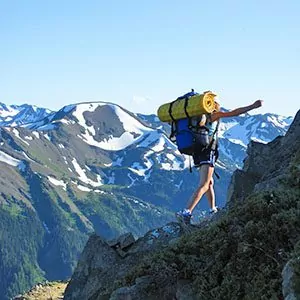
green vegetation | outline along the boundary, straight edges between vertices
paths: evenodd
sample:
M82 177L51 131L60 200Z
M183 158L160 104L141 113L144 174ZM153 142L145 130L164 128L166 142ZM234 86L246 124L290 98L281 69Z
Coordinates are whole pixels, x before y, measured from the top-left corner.
M155 280L152 292L166 290L161 284L175 279L189 280L198 299L214 300L229 299L234 300L277 299L281 297L282 270L287 261L292 257L296 258L294 282L298 292L300 284L300 266L299 262L300 252L300 191L298 182L300 177L299 160L299 151L292 165L288 176L272 191L253 194L240 203L236 203L231 209L223 214L219 220L180 239L178 243L162 251L146 257L135 269L128 274L126 284L132 284L136 278L145 275L152 275Z
M16 291L21 291L28 288L37 282L44 279L44 273L37 264L38 256L38 250L42 244L43 232L41 225L32 211L24 206L22 209L22 214L16 214L14 208L13 217L11 211L7 210L4 205L0 205L0 239L1 243L0 252L0 299L7 299L16 294Z
M23 210L20 206L14 203L10 203L12 202L3 204L1 208L5 211L9 213L11 217L21 217L21 213Z
M131 231L137 236L141 235L152 227L156 227L164 224L168 218L168 213L162 209L160 216L154 208L147 207L137 198L127 196L119 191L112 194L109 190L103 194L82 192L70 185L66 192L60 187L52 186L46 178L32 172L27 174L28 193L32 197L24 201L7 196L5 201L0 206L0 239L1 243L0 252L0 300L6 300L28 289L37 283L46 280L58 280L70 278L78 259L90 233L94 230L104 238L113 238L123 233ZM25 201L30 201L30 206L26 205Z
M133 197L129 197L115 191L114 194L106 193L104 194L88 193L87 197L83 200L79 201L74 200L74 202L83 214L92 222L96 232L101 236L110 239L126 232L132 232L134 235L139 236L150 228L159 226L165 224L166 220L170 219L170 214L165 210L161 209L161 216L159 217L153 208L149 207L147 209L139 204L140 200Z

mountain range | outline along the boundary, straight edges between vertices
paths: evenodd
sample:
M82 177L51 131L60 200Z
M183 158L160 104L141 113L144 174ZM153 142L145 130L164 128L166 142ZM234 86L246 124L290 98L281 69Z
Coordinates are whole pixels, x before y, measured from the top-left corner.
M160 226L173 219L174 211L183 207L198 182L197 171L189 172L189 158L180 154L168 137L170 129L167 124L160 122L156 115L135 114L116 104L101 102L90 102L68 105L56 112L28 105L0 105L0 163L2 167L2 176L0 180L0 235L2 245L0 251L0 294L6 299L44 279L52 280L69 278L77 261L78 256L91 233L95 232L106 238L112 238L130 230L135 236L139 236L151 228ZM251 139L259 142L267 143L279 135L284 135L292 121L293 117L284 117L273 114L247 115L225 120L221 124L219 137L220 157L217 170L221 177L216 186L218 206L224 206L228 187L232 172L242 166L246 153L247 145ZM196 217L201 217L207 207L204 200L200 205Z

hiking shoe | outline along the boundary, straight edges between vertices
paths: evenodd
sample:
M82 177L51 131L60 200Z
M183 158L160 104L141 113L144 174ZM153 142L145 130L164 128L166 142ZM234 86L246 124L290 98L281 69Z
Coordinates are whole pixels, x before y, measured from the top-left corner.
M176 212L175 217L176 215L176 217L179 221L184 223L185 224L191 224L191 220L192 216L191 212L187 209L183 209L183 210Z
M220 209L216 206L215 207L210 209L209 212L210 215L216 214Z

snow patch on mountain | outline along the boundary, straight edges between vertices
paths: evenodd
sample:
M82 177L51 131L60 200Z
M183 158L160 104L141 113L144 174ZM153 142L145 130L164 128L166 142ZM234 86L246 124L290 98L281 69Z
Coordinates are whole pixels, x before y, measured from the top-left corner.
M238 123L237 121L227 121L229 120L223 121L224 120L220 121L219 129L218 134L218 135L220 138L224 137L224 133L225 133L230 129L235 126L239 124Z
M151 146L151 149L156 152L160 152L166 149L170 149L175 151L177 149L176 145L171 142L166 136L161 133L157 131L153 131L149 133L148 133L146 137L142 142L138 143L137 147L141 147L148 148Z
M14 116L16 115L21 111L19 110L14 107L7 105L3 104L5 103L0 103L0 117L4 118L9 117L11 121L13 115Z
M24 169L24 163L22 161L15 158L4 152L0 150L0 161L5 163L14 167L19 167L19 169Z
M251 140L257 142L265 144L269 143L261 139L256 137L252 137Z
M72 163L75 169L75 170L79 176L78 179L83 182L92 186L97 187L103 185L102 179L101 178L99 174L96 175L97 179L97 181L96 182L88 178L86 174L86 170L82 169L78 163L76 159L77 158L73 158Z
M270 115L267 117L267 121L268 121L276 126L276 127L285 128L289 125L282 116L277 116L277 119L274 115Z
M21 105L6 105L2 103L0 103L0 126L9 126L13 127L35 122L44 118L48 116L51 112L49 109L41 108L34 105L25 104Z
M82 191L87 192L89 192L93 190L89 188L81 185L77 185L77 188Z
M78 121L78 124L86 129L90 134L90 135L95 135L95 131L92 125L90 126L87 125L83 114L85 113L83 112L93 112L100 106L102 106L98 103L88 103L84 104L81 104L76 106L75 110L73 111L72 115L75 116Z
M28 161L37 162L35 161L28 156L23 150L22 153L26 159L30 160Z
M62 180L57 180L56 178L49 176L47 177L48 179L53 185L58 186L62 186L65 191L66 189L66 183Z
M93 146L98 147L104 150L113 151L118 151L126 148L141 139L145 133L154 131L155 130L145 126L139 121L123 110L123 109L116 105L105 103L99 102L101 103L89 103L77 105L72 113L78 121L79 125L85 129L85 133L77 136L88 144ZM96 110L99 106L103 106L105 105L109 106L115 113L123 127L125 132L119 137L115 137L112 135L110 135L102 141L95 141L95 130L93 125L87 125L84 116L84 112L92 112Z
M44 133L44 137L51 142L51 140L50 136L46 133L45 135Z
M131 171L140 176L145 176L145 172L149 169L147 168L143 168L140 164L139 162L134 162L136 163L133 163L131 167L127 168Z
M153 151L151 150L149 151L147 151L144 155L144 160L143 162L147 168L147 170L151 168L154 164L154 162L150 157L153 153Z
M63 118L63 119L58 120L57 122L60 122L67 125L71 125L77 123L75 121L71 120L67 120Z
M26 141L21 138L19 132L16 128L13 128L12 131L16 137L22 141L24 143L29 146L30 144Z
M93 135L91 135L89 131L86 131L86 133L77 136L82 139L85 142L90 145L95 146L104 150L113 151L118 151L123 149L129 146L135 142L136 140L132 134L128 132L124 132L120 137L114 137L111 135L107 138L109 139L104 139L104 141L99 142L94 139Z
M243 146L245 148L247 148L247 145L242 142L242 141L238 139L228 138L229 141L235 144L237 144Z
M32 131L32 133L35 137L39 139L40 137L39 132L35 131Z
M166 156L168 160L169 161L161 163L161 165L162 169L170 171L171 170L183 170L184 166L182 160L179 160L174 154L168 153L167 152Z

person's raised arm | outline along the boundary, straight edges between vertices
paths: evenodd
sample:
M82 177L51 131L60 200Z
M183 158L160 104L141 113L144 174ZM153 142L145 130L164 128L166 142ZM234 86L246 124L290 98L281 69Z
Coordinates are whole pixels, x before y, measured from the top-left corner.
M231 111L225 112L221 112L221 111L213 113L212 112L211 118L212 122L216 121L221 118L238 116L242 114L252 110L258 108L262 106L262 100L257 100L252 104L248 106L238 108Z

